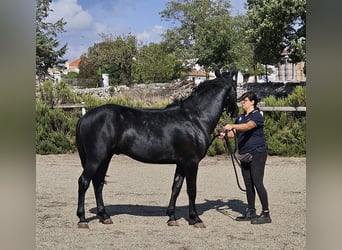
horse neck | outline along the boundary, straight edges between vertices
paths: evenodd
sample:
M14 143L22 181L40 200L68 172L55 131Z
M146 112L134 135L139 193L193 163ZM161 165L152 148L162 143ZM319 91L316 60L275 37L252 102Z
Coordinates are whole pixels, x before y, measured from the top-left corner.
M196 118L209 135L212 133L216 126L218 121L221 116L224 106L224 101L227 96L227 89L221 88L218 92L217 88L212 88L207 90L202 91L199 95L188 99L184 104L196 112L197 116L194 117L195 120Z

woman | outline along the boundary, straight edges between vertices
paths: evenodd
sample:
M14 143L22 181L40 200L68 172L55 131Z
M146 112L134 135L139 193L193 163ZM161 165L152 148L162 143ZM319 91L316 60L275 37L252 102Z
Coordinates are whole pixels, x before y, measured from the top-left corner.
M251 92L246 92L237 100L241 102L244 113L239 116L238 117L234 124L228 124L224 126L224 130L227 131L228 137L232 137L236 134L237 138L239 154L243 155L247 153L251 153L252 159L245 161L241 161L241 169L246 189L246 194L248 203L248 207L245 214L235 219L238 221L251 221L251 224L258 224L271 223L272 221L269 213L267 192L264 186L263 182L265 165L267 157L267 147L264 135L263 126L264 128L264 117L257 106L258 102L258 99L255 93ZM262 208L262 212L260 216L256 216L255 201L255 190L256 190L261 202ZM225 135L225 133L221 133L221 137Z

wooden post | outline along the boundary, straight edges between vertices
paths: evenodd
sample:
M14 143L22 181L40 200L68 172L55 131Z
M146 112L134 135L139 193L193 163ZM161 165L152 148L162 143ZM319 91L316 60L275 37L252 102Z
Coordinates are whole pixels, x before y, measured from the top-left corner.
M83 105L81 110L82 112L82 116L84 116L86 114L85 103L83 102L80 103Z

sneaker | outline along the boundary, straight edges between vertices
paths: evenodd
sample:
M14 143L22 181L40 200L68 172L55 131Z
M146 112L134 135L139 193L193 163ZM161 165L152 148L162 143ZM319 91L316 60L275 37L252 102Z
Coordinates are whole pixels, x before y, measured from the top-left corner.
M262 212L262 214L261 215L257 217L252 219L251 222L251 224L261 224L270 223L272 222L271 218L269 214L269 212Z
M243 215L236 218L236 221L251 221L252 219L257 217L256 214L256 210L254 209L247 209L246 213Z

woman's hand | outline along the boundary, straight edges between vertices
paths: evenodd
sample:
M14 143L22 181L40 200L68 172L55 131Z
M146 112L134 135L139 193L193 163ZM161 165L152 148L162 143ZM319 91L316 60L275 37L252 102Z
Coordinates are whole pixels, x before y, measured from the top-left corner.
M223 139L225 135L225 133L224 132L220 132L219 137L221 139Z
M226 124L224 127L225 132L227 129L228 132L232 130L233 128L234 127L230 124Z
M231 124L226 124L223 129L224 131L225 132L220 132L219 138L223 139L226 134L229 138L230 138L234 137L234 133L232 132L233 128Z

